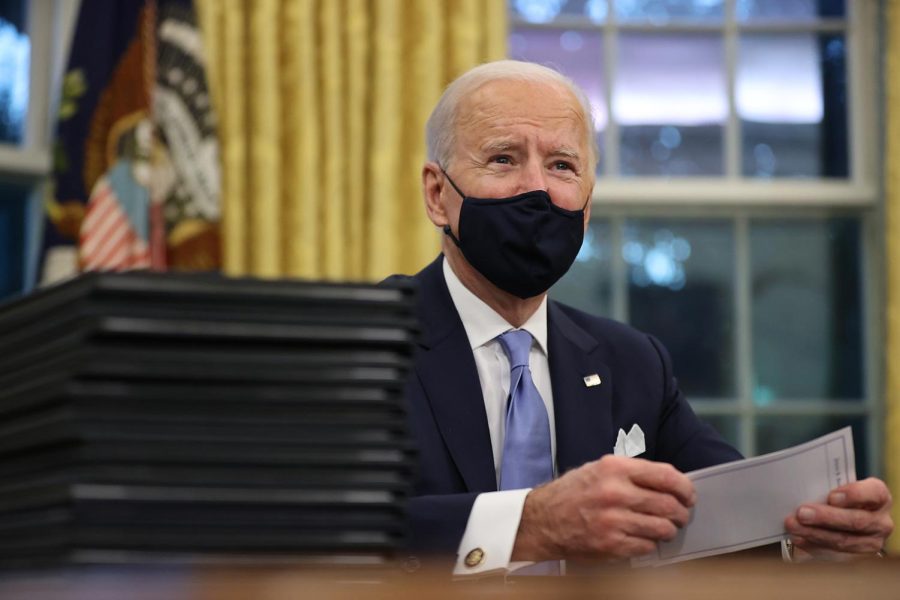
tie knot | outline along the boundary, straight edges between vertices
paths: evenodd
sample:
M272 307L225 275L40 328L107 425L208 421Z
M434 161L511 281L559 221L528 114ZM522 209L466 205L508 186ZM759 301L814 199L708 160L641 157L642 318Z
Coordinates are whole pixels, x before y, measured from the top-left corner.
M533 339L530 333L524 330L512 330L500 335L498 338L510 361L510 367L511 369L521 366L529 366L529 353Z

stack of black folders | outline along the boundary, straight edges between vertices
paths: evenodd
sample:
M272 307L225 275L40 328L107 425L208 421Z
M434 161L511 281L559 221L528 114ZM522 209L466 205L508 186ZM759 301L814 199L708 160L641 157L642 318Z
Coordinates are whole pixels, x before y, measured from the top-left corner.
M413 290L409 287L229 279L215 275L89 274L0 307L0 567L57 564L135 564L177 561L286 561L317 565L386 565L406 540L404 509L415 461L407 431L403 391L416 336Z

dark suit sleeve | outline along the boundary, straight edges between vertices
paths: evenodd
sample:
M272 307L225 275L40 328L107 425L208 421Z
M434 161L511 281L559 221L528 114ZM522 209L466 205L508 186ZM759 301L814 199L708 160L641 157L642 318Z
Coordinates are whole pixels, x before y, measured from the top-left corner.
M466 526L472 506L478 494L473 492L441 495L429 495L414 497L409 501L408 509L411 532L410 541L410 550L424 554L438 554L455 556Z
M459 544L464 533L472 506L478 494L467 490L442 442L438 427L425 396L421 383L416 375L412 375L407 382L405 395L408 401L410 428L419 458L419 470L415 479L414 492L407 505L410 531L409 550L421 556L431 555L456 556Z
M683 473L714 465L741 459L741 454L726 442L721 437L713 428L699 419L689 405L674 376L670 357L663 345L654 336L648 336L662 364L664 398L657 439L657 459L670 463Z

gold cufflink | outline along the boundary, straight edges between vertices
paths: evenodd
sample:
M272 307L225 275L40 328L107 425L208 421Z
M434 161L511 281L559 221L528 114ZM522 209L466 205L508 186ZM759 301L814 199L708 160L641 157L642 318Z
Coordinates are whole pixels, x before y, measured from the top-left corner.
M467 567L472 568L479 566L483 562L485 554L481 548L475 548L468 553L465 558L464 562Z
M583 378L584 383L586 387L592 387L600 385L602 383L601 379L598 374L591 374Z

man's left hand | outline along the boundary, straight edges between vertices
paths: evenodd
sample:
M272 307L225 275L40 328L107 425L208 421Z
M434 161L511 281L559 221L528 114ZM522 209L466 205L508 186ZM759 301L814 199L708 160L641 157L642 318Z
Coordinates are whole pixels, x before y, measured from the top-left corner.
M893 523L890 513L892 503L891 494L883 481L875 478L869 478L836 488L830 492L826 504L805 504L799 507L796 512L785 519L785 526L799 555L833 559L849 558L855 555L872 555L883 549L885 540L893 531Z

